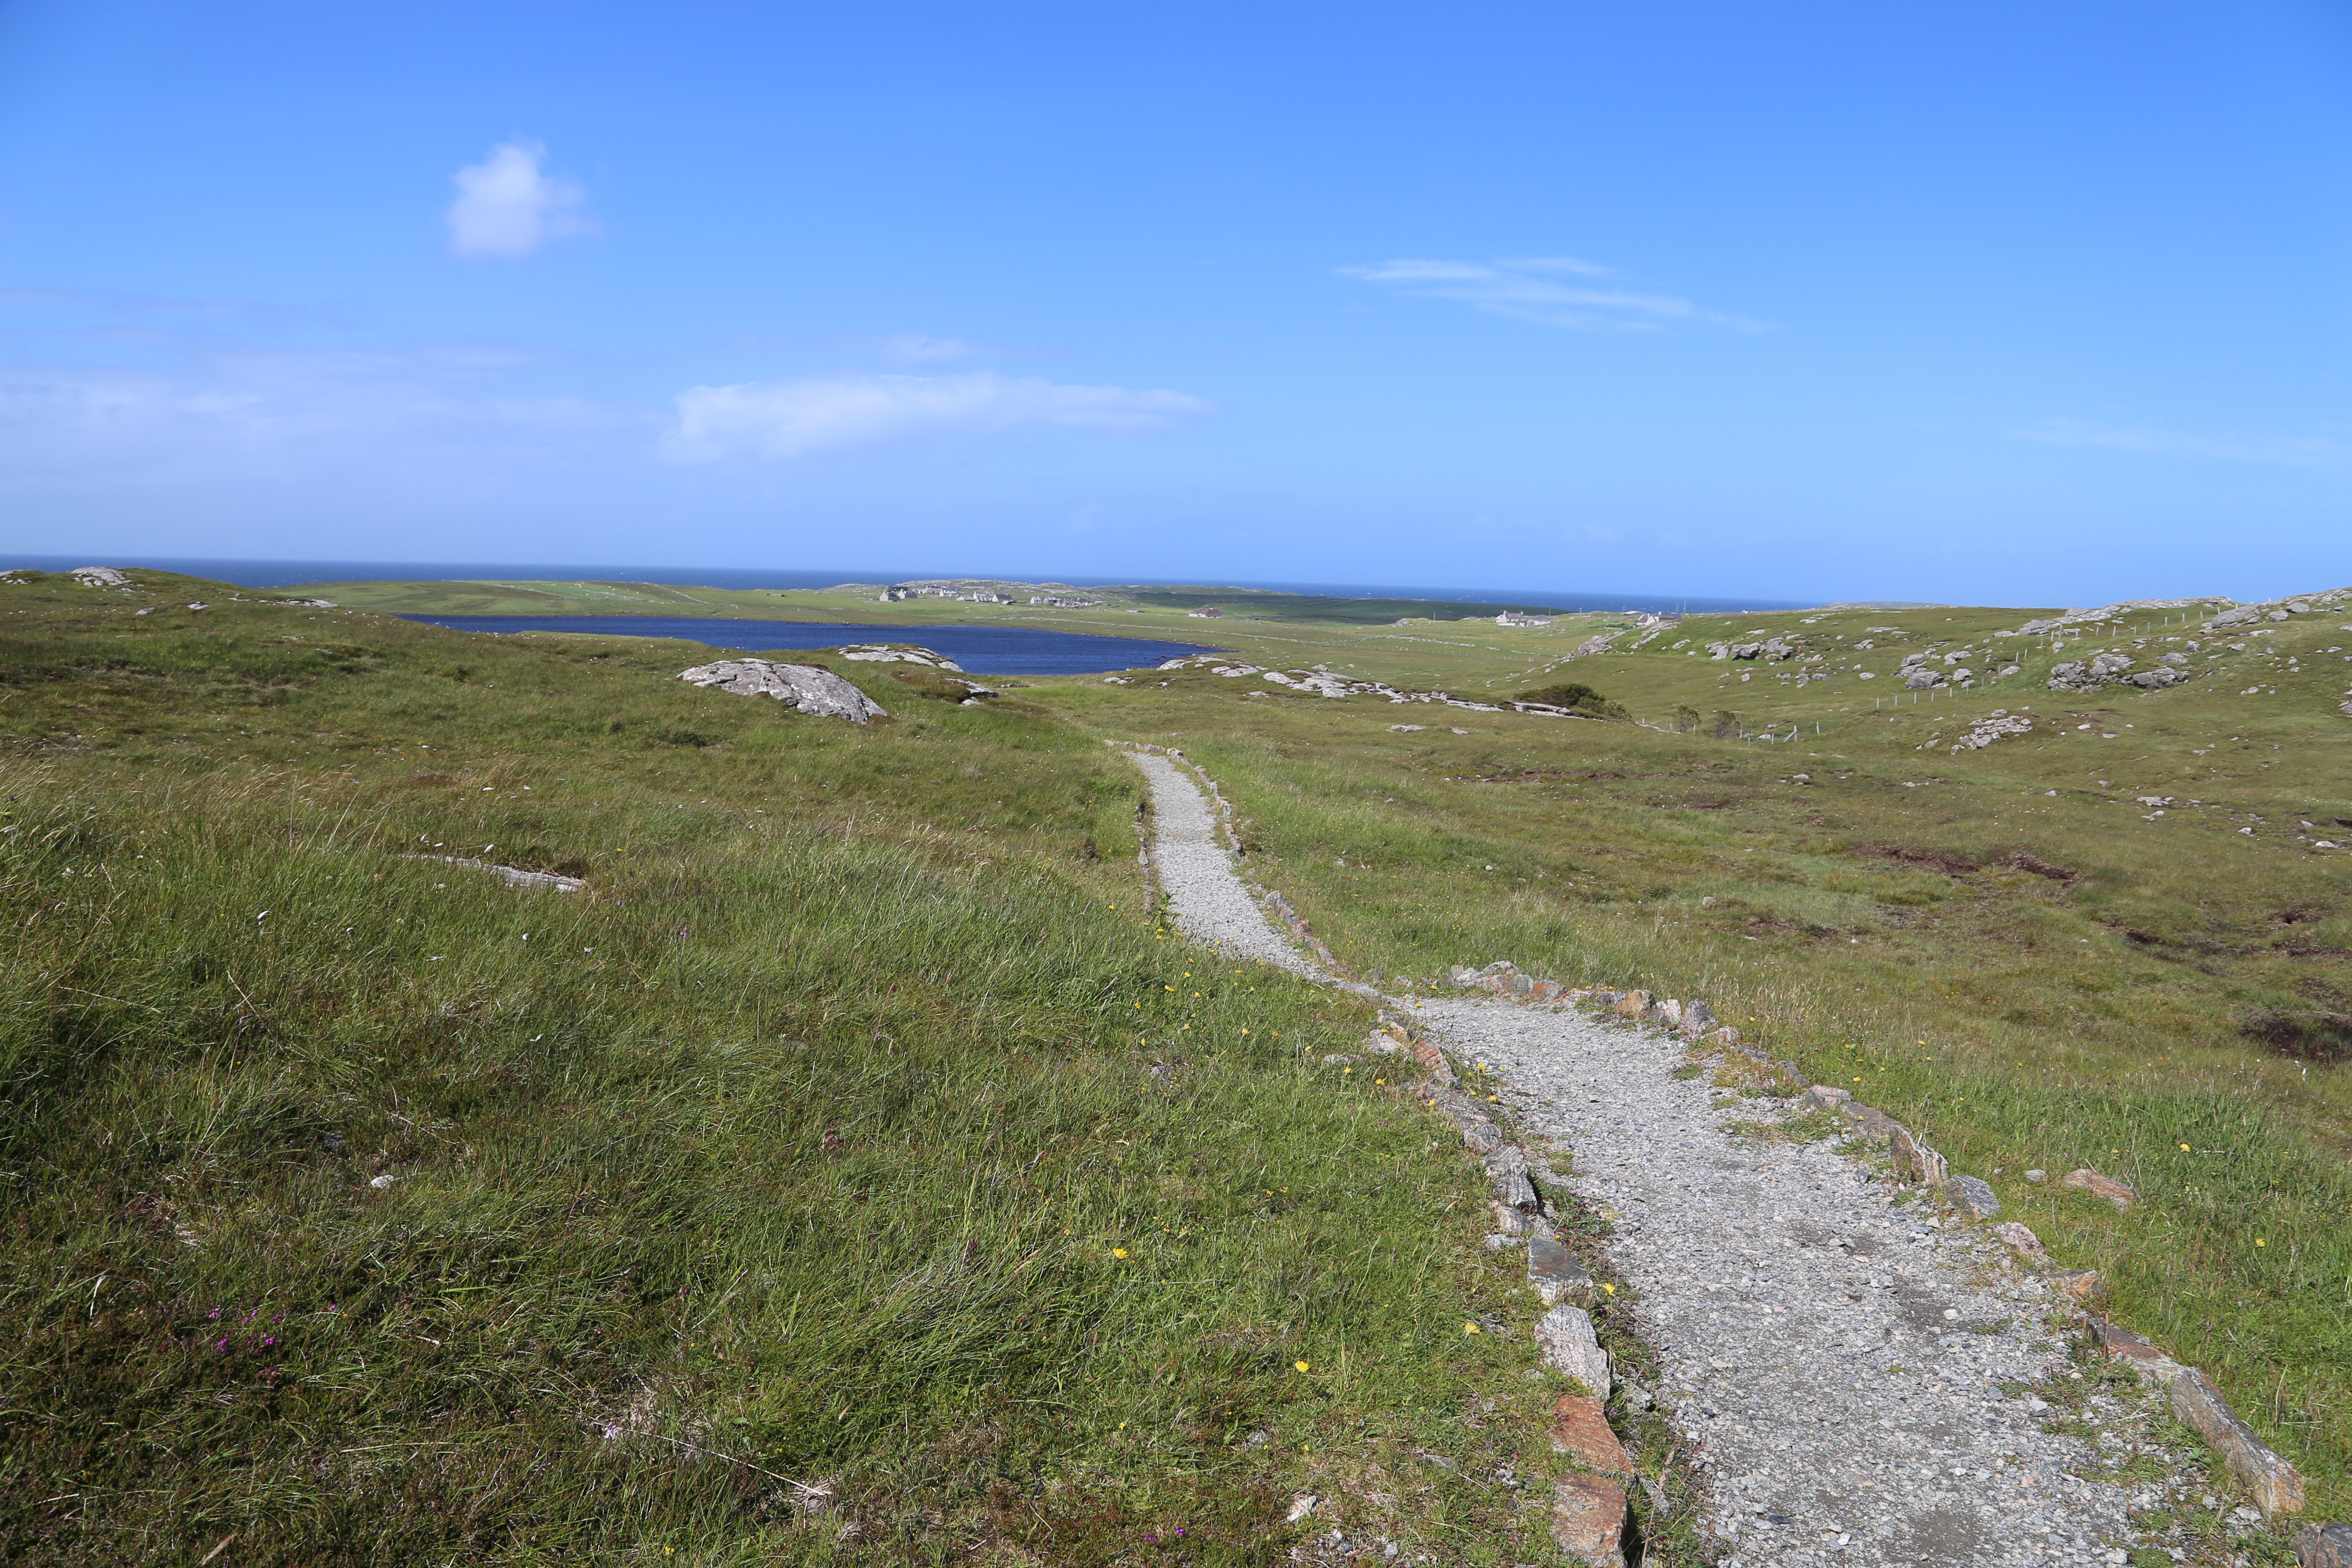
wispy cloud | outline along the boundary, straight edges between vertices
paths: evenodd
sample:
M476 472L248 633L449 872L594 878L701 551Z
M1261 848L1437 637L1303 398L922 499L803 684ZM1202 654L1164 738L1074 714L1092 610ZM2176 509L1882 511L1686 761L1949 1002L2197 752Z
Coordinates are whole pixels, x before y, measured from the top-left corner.
M1009 378L986 371L947 376L854 375L690 388L676 395L677 422L664 437L663 451L677 461L703 462L738 454L792 458L820 449L934 435L997 431L1022 426L1050 426L1117 435L1140 435L1164 431L1219 411L1209 400L1175 391L1061 384L1036 378Z
M877 352L887 358L902 363L944 363L969 358L984 351L982 345L968 340L937 337L920 334L898 334L882 338L877 345Z
M1486 262L1403 258L1339 269L1341 274L1413 296L1459 301L1483 311L1550 326L1582 331L1655 331L1680 325L1706 325L1760 331L1767 324L1705 309L1688 300L1598 281L1618 276L1610 268L1572 257L1508 258Z
M2035 426L2013 428L2007 433L2015 438L2049 445L2102 447L2154 456L2182 457L2309 467L2331 461L2342 454L2341 443L2326 437L2280 437L2205 434L2144 427L2120 426L2058 418Z
M452 178L459 193L445 215L453 252L465 257L514 258L528 256L552 239L598 232L598 226L585 210L585 192L576 184L550 177L541 167L546 149L538 143L515 142L498 145L483 163L460 168Z

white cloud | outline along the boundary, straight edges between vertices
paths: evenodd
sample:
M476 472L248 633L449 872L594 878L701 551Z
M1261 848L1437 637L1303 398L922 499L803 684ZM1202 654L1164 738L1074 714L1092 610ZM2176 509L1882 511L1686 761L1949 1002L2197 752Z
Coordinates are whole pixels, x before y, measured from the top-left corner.
M1219 411L1209 400L1173 391L1059 384L1038 378L1008 378L985 371L947 376L855 375L691 388L676 395L677 422L663 440L665 453L678 461L700 462L742 453L789 458L824 448L928 435L993 431L1026 425L1046 425L1122 436L1156 433Z
M1653 331L1675 325L1703 324L1759 331L1764 324L1702 309L1685 299L1625 289L1560 281L1561 275L1598 279L1614 276L1610 268L1573 257L1505 259L1487 263L1432 259L1395 259L1374 265L1340 268L1341 275L1394 288L1409 295L1461 301L1483 311L1557 327L1588 331Z
M2007 432L2015 438L2050 445L2103 447L2147 455L2201 458L2225 460L2302 466L2322 464L2336 458L2343 449L2337 442L2323 437L2268 437L2200 434L2139 427L2111 426L2090 422L2061 419Z
M483 163L460 168L452 179L460 193L445 214L453 251L461 256L516 258L528 255L553 238L597 232L597 226L585 211L585 193L579 184L551 178L541 170L546 149L539 143L508 142L496 147Z

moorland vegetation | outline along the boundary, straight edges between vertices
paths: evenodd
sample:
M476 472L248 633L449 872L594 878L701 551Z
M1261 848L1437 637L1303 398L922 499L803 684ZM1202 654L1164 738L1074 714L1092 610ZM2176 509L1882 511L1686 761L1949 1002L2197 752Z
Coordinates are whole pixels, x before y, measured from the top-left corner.
M243 1562L635 1552L647 1561L1112 1561L1141 1550L1235 1563L1280 1556L1291 1496L1340 1487L1389 1500L1401 1536L1453 1562L1508 1562L1543 1530L1522 1479L1548 1473L1531 1346L1487 1331L1524 1283L1479 1250L1482 1180L1381 1074L1315 1070L1370 1021L1348 997L1189 948L1150 914L1135 859L1139 783L1102 738L1181 746L1235 802L1254 876L1282 891L1360 976L1424 992L1457 962L1704 997L1767 1052L1865 1095L1990 1182L2064 1263L2104 1272L2116 1315L2215 1373L2240 1411L2310 1476L2315 1515L2352 1513L2352 903L2344 891L2352 613L2208 632L2211 605L2176 605L2020 636L2032 612L1939 606L1518 626L1222 618L1213 637L1255 667L1326 670L1457 700L1402 704L1186 668L1025 681L982 704L817 655L894 712L859 730L677 682L708 647L613 637L482 637L268 595L139 572L127 590L26 574L0 587L1 893L20 935L5 956L5 1297L11 1334L0 1539L13 1552L180 1563L233 1536ZM955 618L1200 638L1180 606L956 606ZM911 625L946 607L773 594L733 613ZM2052 671L2102 651L2191 672L2174 686L2052 691ZM586 894L518 893L446 855L584 877ZM2131 1181L2128 1210L2022 1175L2081 1164ZM380 587L378 608L443 613L488 604L418 584ZM1498 705L1574 684L1567 717Z

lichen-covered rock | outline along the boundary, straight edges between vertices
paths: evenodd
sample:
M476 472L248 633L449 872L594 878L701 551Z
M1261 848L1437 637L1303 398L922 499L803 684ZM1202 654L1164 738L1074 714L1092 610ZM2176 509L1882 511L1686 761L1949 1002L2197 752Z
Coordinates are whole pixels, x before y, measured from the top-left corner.
M961 672L961 667L946 656L919 645L902 644L846 645L838 650L845 659L861 662L901 662L923 665L942 670Z
M679 678L695 685L743 695L767 695L801 712L814 716L839 718L859 725L888 713L845 679L822 668L755 659L721 660L682 671Z

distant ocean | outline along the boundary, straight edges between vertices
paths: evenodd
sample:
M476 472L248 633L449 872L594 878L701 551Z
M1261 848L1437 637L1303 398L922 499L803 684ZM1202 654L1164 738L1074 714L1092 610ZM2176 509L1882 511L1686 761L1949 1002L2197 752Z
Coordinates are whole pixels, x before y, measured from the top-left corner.
M977 573L868 569L808 570L503 563L409 563L172 557L96 553L71 556L12 554L0 559L0 571L14 565L53 572L85 565L141 566L267 589L328 582L436 580L615 581L746 589L812 589L849 582L879 584L984 575ZM1563 611L1630 610L1707 613L1809 608L1807 602L1515 588L1511 590L1218 579L1213 585L1195 578L1076 576L1065 574L1003 572L984 574L1004 581L1055 581L1074 585L1228 586L1337 597L1400 598L1546 606Z

